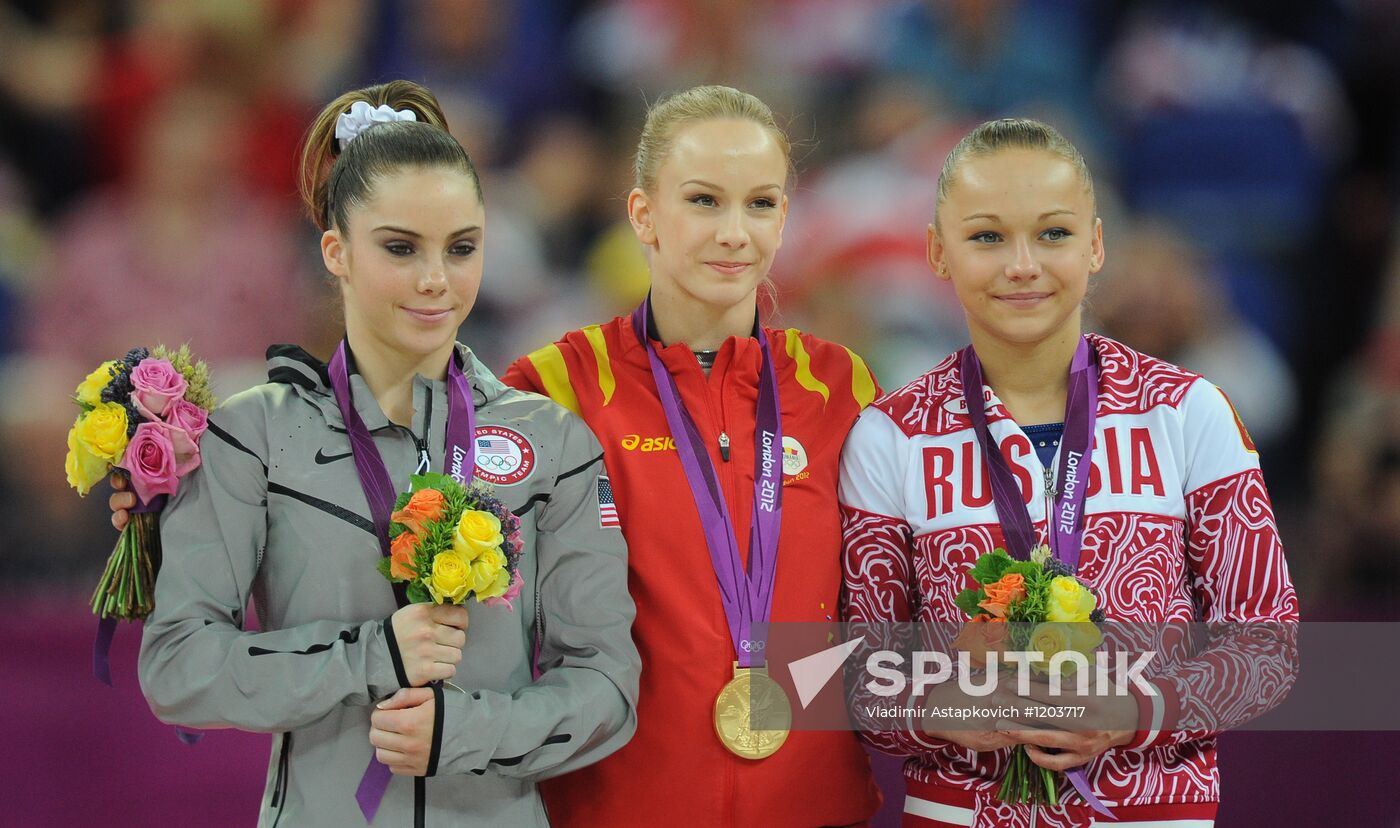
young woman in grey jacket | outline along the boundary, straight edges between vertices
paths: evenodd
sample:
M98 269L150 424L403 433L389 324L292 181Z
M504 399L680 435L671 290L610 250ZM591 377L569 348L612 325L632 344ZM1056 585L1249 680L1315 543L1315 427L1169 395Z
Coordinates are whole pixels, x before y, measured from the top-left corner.
M635 729L639 658L629 633L635 609L627 590L626 546L614 520L606 519L608 487L599 444L582 420L546 398L506 388L454 336L473 305L481 279L484 211L477 174L430 92L412 83L398 81L345 94L327 106L309 133L302 157L304 197L320 230L323 259L342 296L347 337L329 365L290 345L269 348L269 382L229 398L211 417L200 466L161 515L164 558L140 656L140 682L154 712L166 722L199 728L232 728L276 734L259 822L262 826L523 826L548 824L535 781L595 762L624 745ZM360 475L368 453L378 457L395 491L404 491L414 470L460 471L464 457L476 456L476 477L496 484L496 495L521 519L523 587L513 606L403 604L375 567L384 549ZM252 596L261 631L250 631L243 611ZM453 442L473 413L475 435ZM113 509L130 506L129 494L117 494ZM372 756L392 774L369 769Z

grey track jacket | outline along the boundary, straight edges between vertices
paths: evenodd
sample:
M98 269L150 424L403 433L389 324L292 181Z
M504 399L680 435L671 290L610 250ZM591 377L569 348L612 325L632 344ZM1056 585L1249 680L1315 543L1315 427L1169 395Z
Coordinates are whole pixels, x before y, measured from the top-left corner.
M201 446L204 464L184 482L160 518L164 558L140 654L140 684L158 718L198 729L228 727L276 734L262 804L260 826L364 826L354 794L373 751L367 736L374 703L401 688L403 669L385 620L397 609L391 586L375 569L381 555L350 451L350 445L322 363L292 345L269 348L269 382L228 399L212 416ZM626 549L619 529L601 527L599 477L605 474L600 446L582 420L546 398L507 388L459 344L476 409L479 435L495 425L522 438L533 452L533 466L524 479L497 486L496 493L522 520L524 586L513 610L471 603L467 641L454 683L467 691L441 690L429 778L393 777L373 826L531 826L548 824L535 781L595 762L623 746L635 730L640 660L629 633L635 609L627 590ZM441 471L448 405L445 383L415 377L413 429L390 424L359 374L351 375L352 397L400 491L417 465L423 434L434 471ZM247 632L243 611L252 595L263 632ZM538 634L542 677L531 681L531 648ZM486 451L519 459L522 451L487 442Z

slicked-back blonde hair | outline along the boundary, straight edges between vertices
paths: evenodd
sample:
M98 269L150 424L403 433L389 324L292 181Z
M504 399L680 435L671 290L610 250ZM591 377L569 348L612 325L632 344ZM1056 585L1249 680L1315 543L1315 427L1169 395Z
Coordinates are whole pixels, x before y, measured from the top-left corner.
M1037 120L1026 118L1007 118L982 123L960 141L946 158L938 179L937 205L940 210L948 194L952 179L959 165L967 158L984 156L1008 149L1022 149L1043 150L1074 165L1086 190L1095 202L1093 180L1084 158L1077 148L1052 126Z
M636 151L634 162L635 186L647 192L654 192L657 171L669 153L679 130L689 123L719 119L734 119L751 121L768 130L777 142L790 169L791 165L791 143L784 129L779 126L771 109L754 95L726 86L706 85L697 86L661 99L649 108Z

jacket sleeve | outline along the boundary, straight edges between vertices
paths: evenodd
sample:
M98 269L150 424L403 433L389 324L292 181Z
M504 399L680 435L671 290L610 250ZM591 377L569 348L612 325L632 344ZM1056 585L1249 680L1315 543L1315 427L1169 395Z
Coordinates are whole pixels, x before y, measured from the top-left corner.
M536 372L531 364L528 356L522 356L511 363L507 370L500 378L503 383L516 389L543 395L548 395Z
M1298 668L1296 632L1298 604L1255 448L1244 426L1223 393L1208 381L1196 380L1181 404L1185 448L1186 554L1194 600L1210 641L1190 658L1153 679L1157 697L1139 696L1139 730L1129 748L1145 748L1191 741L1243 723L1277 706L1292 688Z
M139 665L141 687L154 713L164 722L202 728L230 727L257 732L281 732L312 722L340 704L364 705L401 687L382 621L347 623L325 621L265 632L245 632L247 603L267 537L266 417L256 389L233 398L211 416L209 428L201 440L202 465L181 482L180 488L161 516L163 559L155 590L155 610L145 623Z
M510 693L483 690L443 694L440 753L435 762L438 774L495 772L509 777L540 779L591 764L621 748L635 733L641 659L630 635L635 609L627 587L626 546L620 530L599 525L599 480L605 477L601 447L583 421L566 413L562 469L538 522L535 547L526 553L538 554L541 625L540 677L532 684Z
M882 410L872 407L862 413L848 437L841 456L839 492L843 540L842 618L850 627L849 635L860 631L866 641L847 665L864 665L870 653L881 650L905 652L913 648L907 639L921 602L915 577L912 529L905 516L905 484L908 459L907 439ZM908 717L878 716L866 712L875 708L912 710L920 704L908 692L894 696L877 696L868 690L864 672L853 668L847 678L847 697L852 719L862 739L879 751L903 756L927 753L950 743L929 736ZM909 688L908 662L902 668Z

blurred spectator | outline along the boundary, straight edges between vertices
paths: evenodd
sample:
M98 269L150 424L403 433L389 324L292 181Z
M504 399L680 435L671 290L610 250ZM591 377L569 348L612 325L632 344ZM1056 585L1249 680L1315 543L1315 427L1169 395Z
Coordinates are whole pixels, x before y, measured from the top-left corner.
M1328 608L1365 607L1370 617L1393 617L1400 598L1400 234L1395 233L1378 322L1363 353L1335 379L1327 391L1324 426L1313 461L1315 510L1311 536L1319 557L1308 572L1317 595L1335 598Z
M1246 318L1282 346L1302 345L1294 340L1305 275L1299 266L1301 254L1317 240L1330 173L1351 154L1354 121L1338 75L1319 53L1299 43L1278 40L1207 4L1158 5L1148 4L1129 17L1105 65L1102 96L1122 135L1121 186L1134 210L1165 216L1192 230L1192 238L1212 251L1222 267L1224 286Z
M244 102L225 90L208 87L181 90L167 97L145 126L130 189L99 192L85 199L54 231L51 259L38 283L27 315L26 342L33 355L45 360L66 362L68 370L94 365L154 336L170 344L186 341L225 376L241 362L260 362L267 342L298 341L307 335L311 314L308 289L312 284L301 267L289 215L283 206L247 191L236 164Z
M1014 115L1044 117L1067 135L1077 135L1093 120L1092 99L1087 95L1092 67L1090 50L1086 48L1094 13L1088 4L1073 2L1036 2L1032 0L909 0L896 4L887 21L884 62L890 72L915 80L963 114L978 121L993 117Z
M371 78L408 77L425 84L438 95L468 99L478 108L490 110L510 133L527 128L535 115L575 104L578 89L568 74L563 56L566 18L564 4L543 0L375 0L376 15L368 45Z
M572 37L573 61L581 77L614 93L628 114L637 112L638 91L646 100L699 83L721 83L739 87L762 97L776 111L792 115L813 111L842 79L867 71L878 59L878 28L886 9L867 0L713 0L701 4L682 0L604 0L582 15Z
M187 84L219 84L239 99L243 110L238 125L244 140L234 147L239 175L248 183L275 197L290 197L294 190L295 153L307 113L305 101L320 99L328 88L342 84L364 25L364 0L312 0L300 4L269 0L207 0L195 4L176 0L130 0L122 16L102 0L67 0L52 11L47 26L30 25L21 15L0 11L0 101L10 99L20 111L23 124L35 126L41 139L60 143L32 148L29 156L39 161L41 191L66 196L73 183L126 183L133 174L147 120L160 108L163 97ZM83 181L73 182L74 169L82 171Z
M1137 349L1201 374L1224 390L1264 454L1286 437L1296 415L1297 393L1289 367L1268 339L1239 316L1224 293L1206 252L1194 244L1189 233L1164 223L1148 222L1106 234L1107 261L1089 295L1088 310L1096 329Z
M835 159L824 169L801 172L799 189L792 195L784 250L775 263L774 276L782 293L780 307L785 324L794 324L846 345L864 356L885 388L892 389L926 371L935 362L965 343L966 331L961 310L948 284L935 279L927 264L926 229L934 217L936 182L945 156L970 124L952 119L927 96L916 94L908 79L896 78L873 83L860 93L849 117L851 152Z
M27 515L25 525L49 526L47 543L26 549L57 557L50 563L60 566L62 553L82 553L85 560L100 561L91 551L107 544L81 530L101 532L102 523L75 521L81 505L66 489L63 475L64 433L76 413L69 399L77 382L97 365L138 345L186 343L211 366L219 398L263 379L263 350L272 342L302 342L316 347L312 323L318 307L300 259L288 211L245 191L234 156L243 102L225 91L201 87L169 95L145 126L131 188L88 195L54 230L48 264L42 267L22 310L25 352L6 365L5 386L26 389L23 395L7 394L0 403L0 452L12 480L24 480L24 495L13 514ZM328 301L321 323L335 324Z

